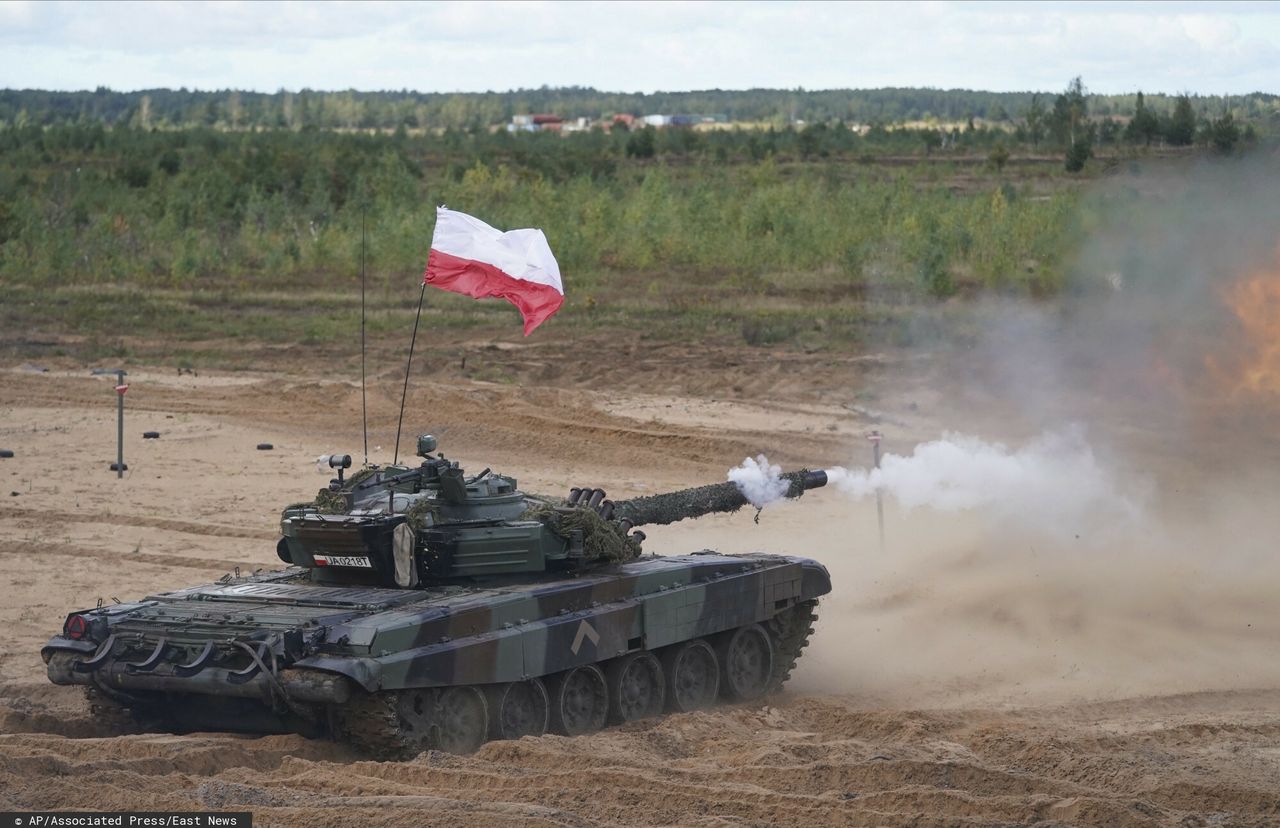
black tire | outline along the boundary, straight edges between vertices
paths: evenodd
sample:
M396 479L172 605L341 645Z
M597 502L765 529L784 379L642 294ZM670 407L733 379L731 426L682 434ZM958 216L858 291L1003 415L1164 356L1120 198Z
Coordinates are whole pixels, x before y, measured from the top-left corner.
M548 730L550 715L550 699L547 689L541 680L535 679L495 686L487 690L491 721L490 739L518 739L526 735L540 736Z
M550 682L549 691L551 705L549 726L554 732L569 736L579 736L599 730L605 725L609 711L609 698L606 677L597 666L589 664L555 675Z
M770 637L760 625L753 624L736 629L723 635L718 642L717 651L721 666L721 685L723 696L734 701L749 701L760 697L769 691L773 676L774 648Z
M703 639L696 639L668 647L663 653L662 662L666 680L666 696L668 709L674 712L689 712L706 708L714 704L719 694L720 680L720 664L713 647Z
M398 744L396 749L388 749L385 754L411 756L429 748L435 723L438 691L434 689L409 689L387 695L393 706L395 716L391 724L396 731L394 742Z
M489 718L489 707L484 693L472 686L455 686L440 690L436 718L429 743L433 748L456 754L467 754L475 751L487 740L490 729Z
M615 723L625 723L661 714L663 710L666 684L662 665L651 652L640 651L616 658L607 665L606 673L611 721Z

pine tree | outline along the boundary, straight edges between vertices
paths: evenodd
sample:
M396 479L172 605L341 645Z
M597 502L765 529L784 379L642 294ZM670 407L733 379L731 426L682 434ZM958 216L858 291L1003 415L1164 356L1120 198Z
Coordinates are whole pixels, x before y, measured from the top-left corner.
M1196 118L1188 95L1184 93L1177 97L1172 115L1167 125L1165 138L1170 145L1177 146L1190 146L1194 141L1196 129Z
M1140 143L1149 147L1159 131L1159 124L1156 114L1146 107L1143 93L1138 91L1134 116L1126 129L1125 138L1132 143Z
M1038 93L1032 95L1031 101L1024 114L1027 136L1034 148L1044 137L1045 129L1045 123L1047 115Z
M1210 141L1215 151L1225 155L1232 153L1240 138L1240 131L1231 113L1227 112L1222 118L1216 119L1211 123L1210 132Z

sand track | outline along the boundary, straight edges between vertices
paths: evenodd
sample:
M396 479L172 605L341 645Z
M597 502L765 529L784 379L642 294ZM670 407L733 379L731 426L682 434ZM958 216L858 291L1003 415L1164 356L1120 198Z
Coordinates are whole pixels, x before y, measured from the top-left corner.
M1262 764L1246 779L1205 765L1226 752L1261 755L1275 743L1276 718L1256 708L1280 703L1280 694L1272 692L1165 698L1154 713L1141 701L1090 709L1054 709L1028 714L973 710L934 714L928 712L860 710L856 699L779 697L771 705L678 716L573 740L552 736L489 744L469 758L430 753L404 764L354 760L339 747L288 736L252 738L209 734L178 736L155 734L77 739L38 733L0 736L0 804L7 808L97 807L250 808L265 824L342 824L342 815L360 811L390 824L411 824L414 809L430 806L425 822L478 824L497 819L528 825L698 824L881 825L1103 824L1125 826L1222 824L1267 826L1280 817L1280 796ZM1138 732L1124 738L1107 734L1117 719Z
M764 703L645 722L574 740L553 736L489 744L468 758L429 752L408 763L365 762L342 746L290 736L108 732L91 718L79 692L47 683L37 652L68 610L215 579L228 569L274 566L274 524L282 504L309 498L328 478L314 470L314 456L359 445L348 412L358 409L358 389L344 382L274 377L138 379L128 398L130 435L155 426L163 438L129 443L130 473L122 483L105 471L115 427L110 386L69 372L63 376L16 373L0 399L0 442L19 453L0 467L13 492L0 507L0 591L0 809L250 809L263 825L338 826L367 820L386 825L842 825L983 826L992 825L1280 825L1280 637L1268 602L1274 570L1258 566L1236 580L1173 562L1155 579L1141 565L1072 569L1067 561L976 548L950 520L912 529L922 551L877 557L865 544L867 517L818 492L790 510L766 511L758 528L747 513L654 531L649 547L672 552L730 544L818 555L833 567L838 593L821 606L817 634L789 690ZM530 490L557 491L583 481L630 493L715 480L742 455L781 444L777 457L801 465L842 453L858 429L843 402L799 395L780 402L715 400L699 379L704 397L590 388L533 389L463 381L416 391L412 404L448 451L468 462L514 470ZM371 444L390 447L396 399L375 393ZM1269 656L1276 667L1230 671L1223 665L1264 663ZM907 406L894 415L924 431ZM956 538L954 546L928 546L940 533ZM264 438L277 444L271 453L254 451Z

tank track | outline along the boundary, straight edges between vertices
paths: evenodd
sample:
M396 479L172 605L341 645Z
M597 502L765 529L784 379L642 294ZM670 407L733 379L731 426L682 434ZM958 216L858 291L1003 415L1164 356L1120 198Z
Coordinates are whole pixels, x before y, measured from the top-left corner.
M330 729L333 736L348 743L359 753L379 759L390 760L411 758L429 747L413 738L402 729L397 709L399 694L395 692L360 693L341 707L331 709ZM774 667L767 692L777 692L789 678L813 631L813 625L817 618L815 601L806 601L763 624L775 644Z
M123 733L134 733L142 729L143 722L139 713L116 698L95 687L86 687L84 692L92 721L114 734Z
M335 735L355 748L359 753L381 759L397 759L410 758L418 753L421 747L414 745L401 728L396 710L397 694L389 692L360 693L339 709L333 710L333 720L331 727Z
M813 632L813 626L818 617L816 612L817 600L812 600L798 604L790 610L771 619L765 625L776 646L773 674L770 684L770 692L777 692L789 678L802 652L807 646L809 637Z

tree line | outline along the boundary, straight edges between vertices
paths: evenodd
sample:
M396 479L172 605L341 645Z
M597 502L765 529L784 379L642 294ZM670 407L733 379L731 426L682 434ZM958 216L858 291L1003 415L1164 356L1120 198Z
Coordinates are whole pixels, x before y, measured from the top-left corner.
M1047 99L1043 93L899 88L826 90L768 89L641 93L615 93L580 87L526 89L478 93L429 93L409 91L301 90L266 93L238 90L157 89L123 92L101 87L91 91L0 90L0 125L45 126L95 122L110 126L174 128L211 127L226 129L479 129L508 122L513 115L546 112L569 118L609 118L617 114L643 115L687 113L720 116L729 121L780 126L807 124L895 125L976 120L997 124L1017 124ZM1157 115L1169 116L1184 100L1198 119L1230 113L1234 120L1280 125L1280 96L1260 92L1239 96L1146 95L1141 104ZM1105 95L1085 94L1089 115L1102 119L1134 113L1139 94Z

